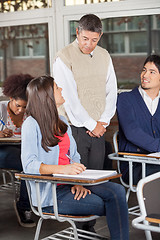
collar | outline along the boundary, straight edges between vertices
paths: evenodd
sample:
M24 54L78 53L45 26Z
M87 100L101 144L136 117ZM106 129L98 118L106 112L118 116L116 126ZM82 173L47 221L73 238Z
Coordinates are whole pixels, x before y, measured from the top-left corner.
M149 95L148 95L144 89L143 90L141 86L140 85L138 89L143 99L146 97L150 98L151 99ZM154 99L160 98L160 90L159 93L157 97Z

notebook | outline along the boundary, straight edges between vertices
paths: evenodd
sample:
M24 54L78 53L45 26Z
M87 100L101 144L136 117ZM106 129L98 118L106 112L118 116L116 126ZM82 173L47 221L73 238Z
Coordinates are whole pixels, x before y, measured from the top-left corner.
M113 170L96 170L86 169L86 170L79 174L74 175L64 174L53 174L53 176L61 177L64 178L64 177L76 179L95 179L93 180L100 179L106 177L110 177L116 175L117 173L117 171Z

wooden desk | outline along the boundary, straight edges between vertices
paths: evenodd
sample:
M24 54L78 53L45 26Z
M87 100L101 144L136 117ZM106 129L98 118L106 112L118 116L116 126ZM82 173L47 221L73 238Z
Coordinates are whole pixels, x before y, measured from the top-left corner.
M120 177L121 175L122 174L117 174L113 176L105 178L105 177L96 180L94 179L82 179L64 178L56 176L48 175L36 175L30 174L16 173L15 176L20 179L25 180L32 210L36 215L40 217L38 222L34 240L38 240L39 238L40 231L43 218L44 219L49 219L56 220L60 222L64 222L67 221L72 227L68 228L71 230L65 229L60 232L54 234L44 239L61 239L58 237L62 236L66 239L76 239L74 240L83 239L104 239L108 239L95 233L91 233L86 231L81 230L77 230L76 226L74 222L82 222L94 220L98 218L100 216L95 215L79 216L65 215L59 214L58 210L57 195L56 186L57 188L57 183L61 184L82 185L94 185L98 184L103 183L111 179ZM42 198L40 189L40 185L42 182L45 183L50 182L51 184L52 189L53 207L54 213L52 213L44 212L41 203ZM33 206L31 199L31 188L29 182L30 181L34 181L35 185L35 192L37 200L37 207Z
M8 138L0 138L0 145L14 145L21 144L21 137L12 137Z
M113 176L109 177L105 177L97 179L75 179L67 177L64 178L50 175L36 175L20 173L16 173L15 176L16 178L25 180L26 179L30 180L47 181L54 183L58 183L57 182L61 184L65 183L66 184L70 184L75 185L73 184L84 185L95 185L103 183L108 181L109 180L121 177L121 174L117 174Z
M160 157L159 157L152 155L145 154L139 153L134 153L122 152L118 152L118 155L130 156L133 157L131 156L140 157L152 158L156 158L159 159Z

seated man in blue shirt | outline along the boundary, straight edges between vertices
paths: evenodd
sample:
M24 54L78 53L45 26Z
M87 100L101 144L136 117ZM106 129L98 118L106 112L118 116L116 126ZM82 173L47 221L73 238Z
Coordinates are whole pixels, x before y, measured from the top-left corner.
M160 56L156 55L149 55L145 61L143 67L141 74L141 85L137 87L130 92L126 92L122 93L118 96L117 107L117 112L119 124L119 151L137 153L145 153L160 152L160 104L159 100L160 94L159 92L160 88ZM134 185L141 179L141 164L135 162L133 176L134 174ZM121 162L121 169L124 181L128 182L129 171L128 170L128 162ZM147 164L146 169L146 176L156 172L160 171L160 165L155 165Z

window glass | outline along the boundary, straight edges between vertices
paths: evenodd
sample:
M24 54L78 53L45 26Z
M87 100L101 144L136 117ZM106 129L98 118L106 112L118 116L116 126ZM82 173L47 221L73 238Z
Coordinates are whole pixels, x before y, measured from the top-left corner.
M9 12L22 11L34 9L37 9L51 7L52 5L52 0L13 0L9 1L0 1L0 12L7 12L5 13Z
M43 38L44 39L34 39L33 42L33 55L36 56L44 56L45 54L46 49L46 45L45 41L47 41Z
M74 5L89 4L99 3L108 2L117 2L122 0L65 0L64 5L68 6L69 5Z
M156 16L157 28L160 29L160 15L158 15Z
M132 17L112 18L102 19L103 34L99 44L100 45L105 48L111 53L116 54L122 54L126 55L131 54L144 54L148 53L148 49L152 49L152 53L160 53L160 44L158 44L160 32L160 15L155 15L151 16L138 16ZM76 38L75 30L78 25L77 21L70 21L70 41L72 41ZM151 36L151 40L147 37L150 35Z
M41 24L39 25L35 25L19 26L15 27L12 29L12 33L16 34L13 41L13 56L44 56L45 54L45 37L47 29L47 25L45 24Z
M140 78L140 74L145 59L148 54L156 54L160 55L160 15L151 15L149 16L139 16L116 18L110 18L102 19L103 34L99 42L99 45L106 49L111 55L117 78L119 88L132 88L139 84ZM70 24L70 40L73 41L76 37L75 33L75 29L78 23L73 21Z
M112 53L124 53L125 51L125 42L124 38L125 36L124 34L120 34L116 33L118 34L102 35L101 41L100 39L99 45L103 46L104 48L109 49L109 52Z
M129 35L129 39L130 53L147 53L147 34L146 32L143 32L139 33L130 33Z
M48 32L48 24L38 24L30 25L16 26L6 27L0 28L0 81L2 82L7 76L11 74L24 73L29 73L36 77L37 76L46 74L50 74L49 63L49 55Z
M29 42L26 40L22 40L16 39L18 40L13 40L13 42L11 43L13 47L13 56L18 56L16 57L21 56L29 56Z
M106 31L118 31L116 30L121 31L121 30L124 31L125 29L125 18L113 18L111 19L106 19L102 20L103 31L105 32Z
M138 16L134 17L129 17L128 19L128 23L127 21L128 25L128 30L139 30L137 31L142 30L146 30L147 26L147 17L145 16Z

